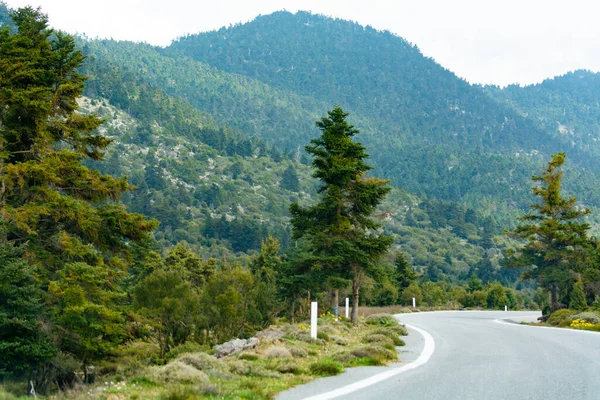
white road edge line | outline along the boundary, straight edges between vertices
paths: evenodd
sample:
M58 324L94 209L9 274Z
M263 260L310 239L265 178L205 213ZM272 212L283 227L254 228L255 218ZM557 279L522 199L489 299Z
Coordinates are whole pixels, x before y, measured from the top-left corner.
M416 360L408 364L381 373L365 379L343 387L327 392L303 399L304 400L324 400L333 399L359 390L375 384L399 374L416 368L426 363L430 358L434 352L435 348L435 342L432 336L424 330L411 325L405 324L406 327L414 330L423 336L425 342L423 350Z

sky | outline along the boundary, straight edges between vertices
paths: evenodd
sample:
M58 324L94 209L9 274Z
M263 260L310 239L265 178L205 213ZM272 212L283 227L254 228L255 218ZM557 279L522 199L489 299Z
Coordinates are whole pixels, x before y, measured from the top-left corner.
M240 22L249 22L257 16L285 9L289 11L306 10L329 16L350 20L382 30L388 30L417 45L424 55L434 59L443 66L471 83L492 84L503 86L510 84L532 84L577 69L600 71L600 2L593 0L436 0L343 0L161 0L4 0L9 7L40 6L49 16L51 26L72 33L85 34L91 38L109 38L144 42L164 46L181 35L212 30Z

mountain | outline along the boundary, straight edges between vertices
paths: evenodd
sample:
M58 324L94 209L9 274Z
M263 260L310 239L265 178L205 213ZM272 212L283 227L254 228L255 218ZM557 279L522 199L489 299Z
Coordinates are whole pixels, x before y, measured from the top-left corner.
M584 70L579 70L546 80L539 84L522 87L515 85L511 85L503 89L491 86L485 89L500 102L506 104L519 113L533 121L538 127L552 134L556 137L568 141L571 147L581 148L597 157L600 153L598 142L600 138L600 74Z
M77 39L87 58L82 72L88 76L82 108L87 112L98 112L106 121L102 129L115 140L103 162L89 164L113 175L126 175L139 188L122 199L129 208L158 219L162 223L156 233L157 245L164 248L184 239L205 256L247 257L269 233L279 238L284 247L291 246L287 207L291 201L312 202L318 185L311 177L310 162L302 148L320 133L313 123L337 103L351 113L351 120L362 132L356 138L367 146L374 176L391 179L394 190L379 211L386 230L396 236L395 248L405 250L417 268L433 280L466 278L475 268L486 269L486 275L514 281L514 274L498 271L499 249L509 244L499 235L531 201L530 179L554 152L566 150L571 167L565 176L566 188L589 206L600 206L594 142L587 147L553 131L519 107L516 93L507 101L508 91L470 85L419 52L417 47L390 33L344 21L306 13L277 12L245 24L181 38L166 49L139 43ZM0 19L7 9L0 4Z
M566 150L572 164L590 170L572 169L573 180L596 182L594 174L598 169L589 149L573 145L570 140L553 134L509 105L498 101L481 87L468 84L429 58L424 57L417 48L398 36L350 22L307 13L279 12L259 17L249 23L184 37L172 43L164 52L172 57L185 56L230 73L240 74L263 82L274 88L314 98L324 103L339 104L352 113L365 133L362 140L370 147L377 172L392 179L393 184L415 193L485 207L491 202L497 211L516 205L522 209L531 200L529 195L530 177L552 153ZM278 136L267 130L258 133L265 139L292 148L299 144L297 134ZM600 201L596 193L580 190L575 193L591 204Z

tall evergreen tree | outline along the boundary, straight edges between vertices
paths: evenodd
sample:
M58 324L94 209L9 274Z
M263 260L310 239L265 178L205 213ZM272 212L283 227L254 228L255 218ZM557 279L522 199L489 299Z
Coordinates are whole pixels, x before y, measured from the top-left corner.
M573 266L579 262L590 242L587 233L590 225L580 220L591 211L587 208L577 207L575 197L565 198L561 197L561 186L563 174L561 168L565 161L565 153L559 153L554 155L541 175L532 177L534 182L540 183L532 188L533 193L541 202L530 205L533 211L519 218L521 224L514 231L506 233L527 242L521 249L507 252L508 257L505 262L506 267L519 268L527 268L523 274L523 279L536 279L541 287L549 290L551 294L551 307L553 311L559 308L559 293L569 291L571 279L569 272Z
M116 203L122 193L133 189L124 178L116 179L84 166L83 160L100 160L111 140L96 131L102 120L96 116L79 114L77 100L82 94L86 77L77 72L85 59L70 35L49 30L47 16L28 6L11 13L18 30L13 35L7 27L0 29L0 223L2 227L0 241L24 248L28 263L36 268L37 285L48 293L44 297L48 302L43 311L50 320L59 350L73 354L85 364L118 340L120 325L124 319L117 307L119 282L128 264L130 243L146 238L157 224L147 220L141 215L128 213L122 205Z
M376 207L384 198L390 189L386 185L389 181L366 177L365 173L373 168L364 162L368 156L363 145L351 139L360 132L346 121L348 114L337 106L316 124L322 132L321 137L311 141L311 145L305 148L313 157L314 177L320 179L322 186L318 189L322 199L316 205L309 207L301 207L297 202L290 205L294 238L306 238L316 257L315 268L320 268L342 278L349 278L352 282L352 295L353 299L352 320L354 324L358 324L359 290L364 279L370 272L376 261L387 252L393 239L378 232L379 224L370 217Z

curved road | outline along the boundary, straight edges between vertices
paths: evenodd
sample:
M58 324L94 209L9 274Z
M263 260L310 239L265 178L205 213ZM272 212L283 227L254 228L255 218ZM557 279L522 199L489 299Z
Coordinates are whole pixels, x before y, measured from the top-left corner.
M320 379L285 392L278 396L278 400L294 400L299 399L324 400L332 398L347 399L416 399L420 400L455 399L578 399L600 399L600 333L564 329L533 327L498 321L498 319L533 320L540 313L524 312L457 311L453 312L433 312L396 315L400 321L429 332L435 343L434 351L426 363L399 373L397 369L408 365L423 353L425 338L413 329L407 338L407 349L399 354L404 362L385 367L371 367L353 368L339 376ZM340 391L362 385L356 382L374 383L363 388L339 395Z

